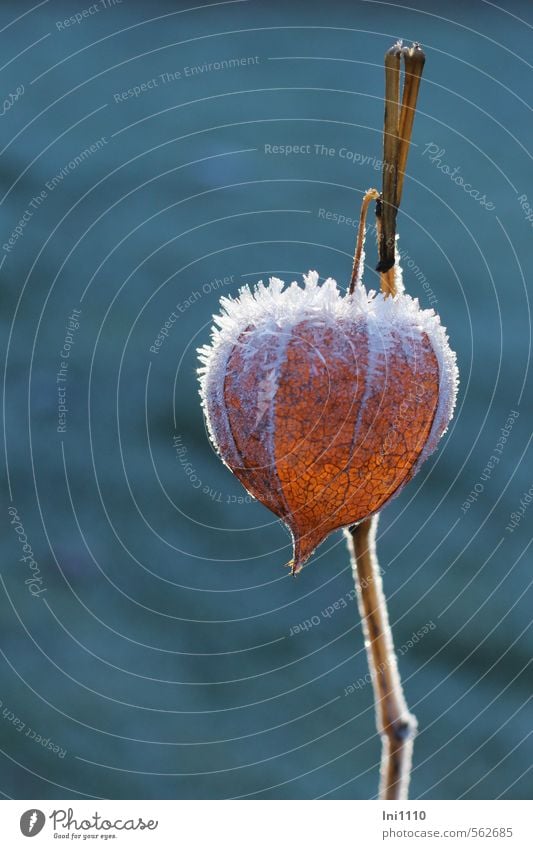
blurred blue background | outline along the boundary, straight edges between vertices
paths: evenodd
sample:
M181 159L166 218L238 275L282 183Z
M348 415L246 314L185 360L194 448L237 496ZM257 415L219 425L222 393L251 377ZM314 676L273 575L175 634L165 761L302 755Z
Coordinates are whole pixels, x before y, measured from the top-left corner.
M421 41L428 53L399 221L406 289L439 312L458 356L462 383L455 418L436 455L381 516L378 545L407 699L418 720L411 798L528 798L531 794L531 486L530 271L532 260L533 193L531 160L532 10L529 3L382 2L276 3L251 0L193 5L165 2L50 3L3 2L0 11L3 109L0 120L2 350L4 357L4 519L0 597L0 791L13 798L370 798L377 792L379 748L358 612L353 599L328 616L327 607L349 597L352 583L343 534L331 535L296 581L282 565L290 558L289 535L268 510L250 499L209 447L198 399L196 348L206 342L219 297L272 274L295 280L312 268L347 285L355 236L353 224L364 190L380 182L384 52L396 38ZM368 244L365 282L376 288L375 250ZM172 312L178 316L158 347L154 343ZM273 153L274 145L304 145L300 153Z

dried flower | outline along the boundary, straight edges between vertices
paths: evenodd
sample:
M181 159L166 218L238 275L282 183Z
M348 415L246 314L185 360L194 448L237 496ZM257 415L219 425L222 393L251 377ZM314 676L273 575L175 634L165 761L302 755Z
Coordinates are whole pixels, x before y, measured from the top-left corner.
M281 518L292 534L294 548L292 570L296 573L330 532L358 522L381 509L406 483L434 449L452 417L457 388L457 367L445 331L433 310L422 310L417 301L401 291L393 297L367 292L359 280L352 294L342 296L332 278L320 285L316 271L304 276L304 287L272 278L267 286L260 282L254 291L242 287L238 299L221 298L222 315L216 316L210 344L199 349L201 395L210 437L222 459L249 492Z

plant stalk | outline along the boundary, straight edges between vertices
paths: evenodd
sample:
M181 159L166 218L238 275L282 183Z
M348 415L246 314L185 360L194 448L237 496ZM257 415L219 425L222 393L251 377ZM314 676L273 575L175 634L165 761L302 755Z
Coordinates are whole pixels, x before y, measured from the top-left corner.
M361 282L363 269L362 264L366 225L366 219L369 205L374 200L379 200L379 192L372 187L365 192L361 207L357 238L351 277L349 288L348 290L349 294L353 293L357 285Z
M363 630L374 695L377 728L382 740L382 749L379 798L383 800L407 800L412 757L413 744L417 726L416 718L409 712L404 696L388 617L387 608L376 551L375 542L378 515L374 515L351 527L346 531Z
M406 800L408 795L414 737L417 729L416 719L409 711L403 692L375 547L378 513L346 530L374 695L377 728L382 740L381 776L379 794L380 800ZM425 57L418 42L407 48L397 41L385 55L385 104L384 127L383 182L381 197L376 189L369 189L363 199L349 293L353 292L361 279L366 217L370 201L377 200L376 209L379 258L380 286L384 295L394 297L397 293L401 273L396 263L396 219L401 197L420 83ZM400 102L401 62L403 58L405 70L403 94Z

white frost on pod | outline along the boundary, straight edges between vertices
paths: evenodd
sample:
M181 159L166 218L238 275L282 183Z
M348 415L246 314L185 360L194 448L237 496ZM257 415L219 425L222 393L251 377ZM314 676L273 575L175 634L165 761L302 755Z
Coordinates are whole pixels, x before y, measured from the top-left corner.
M303 320L315 319L335 327L342 320L355 320L366 315L369 328L374 328L382 346L395 330L406 341L413 334L426 333L438 361L440 381L438 406L427 442L417 463L416 470L436 448L453 415L458 390L458 372L455 353L450 348L446 331L434 309L421 309L418 300L402 291L392 298L358 285L352 295L341 294L334 279L329 278L320 286L317 271L310 271L304 278L304 287L293 281L287 288L281 279L271 277L267 286L260 281L253 291L248 285L241 288L237 298L223 296L220 301L221 314L213 316L211 343L198 349L199 358L202 364L198 371L202 403L211 439L217 448L217 440L212 419L213 409L224 410L223 393L228 359L241 334L251 326L261 333L267 334L281 330L289 332Z

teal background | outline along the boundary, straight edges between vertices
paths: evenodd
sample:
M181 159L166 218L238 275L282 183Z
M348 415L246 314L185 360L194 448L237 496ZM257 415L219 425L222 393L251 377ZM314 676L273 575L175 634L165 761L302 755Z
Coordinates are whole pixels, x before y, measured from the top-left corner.
M206 342L219 296L274 274L292 280L311 269L347 284L356 230L320 216L321 209L356 218L363 191L381 180L371 158L380 159L383 112L382 55L396 37L421 40L428 54L399 222L407 290L429 307L425 276L458 356L461 384L456 415L439 449L408 488L381 513L378 545L407 698L419 721L411 793L417 799L531 798L531 517L529 505L513 531L506 529L531 485L530 272L533 228L525 204L533 204L531 155L532 11L528 3L373 2L192 4L124 1L62 29L57 23L89 6L51 1L31 11L29 3L1 3L2 97L24 85L24 94L0 117L1 245L6 242L35 195L78 154L103 136L102 146L67 173L34 213L11 251L1 250L4 455L0 635L0 791L12 798L371 798L377 791L379 748L359 618L353 599L329 617L321 612L351 593L351 576L343 534L332 534L296 581L283 569L290 556L288 534L267 508L251 500L210 448L198 401L195 348ZM66 433L57 433L57 375L67 319L75 307L82 312L68 364ZM6 510L17 508L47 591L31 597L22 551ZM254 64L185 77L185 67L256 55ZM178 70L183 76L117 103L116 94ZM517 412L499 463L482 477L511 411ZM489 209L450 179L438 158L495 206ZM266 145L311 145L311 153L285 156L264 153ZM177 304L179 316L157 354L149 349ZM369 243L365 281L376 287L375 252ZM333 156L315 155L314 144L335 148ZM432 162L428 145L445 151ZM320 621L290 637L296 625Z

